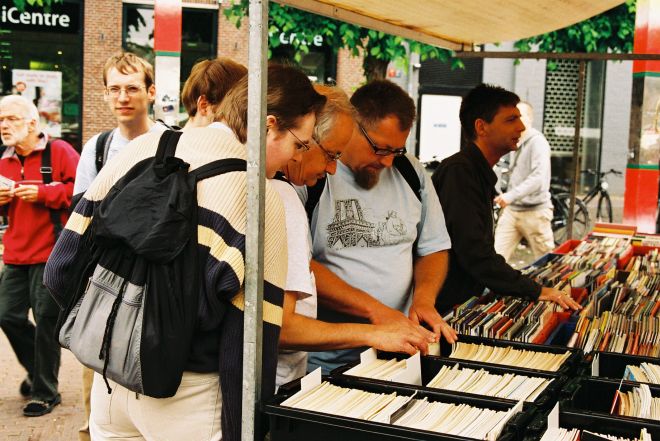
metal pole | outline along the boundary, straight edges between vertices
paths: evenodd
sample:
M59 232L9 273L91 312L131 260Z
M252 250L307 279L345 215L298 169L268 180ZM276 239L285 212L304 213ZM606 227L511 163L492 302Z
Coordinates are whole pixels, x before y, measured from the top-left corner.
M248 67L250 74L248 80L248 111L247 156L247 216L245 282L245 304L244 315L242 420L241 437L242 441L253 441L260 438L260 414L259 409L261 398L262 358L263 281L263 247L265 211L264 207L265 179L266 94L267 80L267 40L268 0L250 0L249 9L249 40Z
M457 51L454 56L461 59L475 58L480 59L486 58L515 59L548 59L571 60L617 60L621 61L634 60L660 60L660 54L654 53L601 53L597 52L583 53L559 53L537 52L499 51Z
M420 58L419 54L415 52L411 52L408 45L408 55L409 59L408 74L408 83L407 85L409 94L415 104L419 104L419 80ZM411 128L409 137L406 144L408 151L414 153L417 157L419 153L417 146L417 119L415 119ZM418 107L417 111L419 115L420 110Z
M571 186L569 209L569 213L567 225L567 235L568 239L573 239L573 228L577 187L580 175L579 158L579 151L581 135L581 124L583 104L584 87L586 70L586 61L583 59L579 61L579 69L575 124L573 150L573 179Z

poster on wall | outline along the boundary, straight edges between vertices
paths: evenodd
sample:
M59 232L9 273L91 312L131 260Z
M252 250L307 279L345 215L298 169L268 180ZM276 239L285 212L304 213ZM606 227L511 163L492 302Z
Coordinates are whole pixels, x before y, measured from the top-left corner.
M424 94L421 99L420 112L420 125L419 158L421 162L428 162L434 160L440 161L460 150L461 134L461 127L459 117L459 112L462 98L459 96Z
M30 100L36 105L39 112L41 125L42 130L52 137L61 137L62 91L62 73L58 71L26 70L19 69L12 70L12 92L23 96Z
M156 119L160 119L169 125L177 125L179 113L180 61L179 57L164 56L156 55L155 64L156 80L156 97L154 105L154 114ZM159 72L166 72L167 74L162 74L158 75Z

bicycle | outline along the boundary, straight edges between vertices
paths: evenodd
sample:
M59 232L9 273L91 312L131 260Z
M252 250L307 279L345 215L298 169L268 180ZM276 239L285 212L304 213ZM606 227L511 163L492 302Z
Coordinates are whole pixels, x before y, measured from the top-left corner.
M606 177L609 173L615 176L622 176L622 172L612 169L606 172L596 172L589 169L582 172L594 175L598 177L599 184L590 190L582 200L588 205L590 201L594 199L598 195L599 197L597 205L596 219L600 222L606 219L609 224L613 221L613 216L611 198L608 191L609 187Z
M553 206L553 217L551 224L555 244L559 245L563 243L568 239L567 228L569 216L570 198L570 193L567 192L567 187L556 183L556 178L553 178L550 190L551 202ZM580 199L576 198L576 202L573 219L573 237L584 237L588 232L590 221L590 217L586 205ZM500 208L494 203L494 223L496 226L500 213ZM500 163L496 165L500 170L505 177L509 172L508 168Z
M598 199L596 213L596 222L606 222L611 223L613 220L613 215L611 199L608 191L609 187L606 176L610 174L617 176L621 176L622 172L612 169L605 172L598 172L591 169L588 169L581 172L597 177L599 182L598 185L594 186L584 197L580 198L581 202L586 206L598 195ZM567 186L559 185L552 185L553 189L562 191L557 196L569 195L569 189Z
M561 193L557 194L551 191L551 201L553 205L553 212L552 227L555 244L560 245L569 239L567 229L569 216L570 200L570 193ZM573 219L573 238L583 238L589 231L590 218L588 210L584 202L576 197Z

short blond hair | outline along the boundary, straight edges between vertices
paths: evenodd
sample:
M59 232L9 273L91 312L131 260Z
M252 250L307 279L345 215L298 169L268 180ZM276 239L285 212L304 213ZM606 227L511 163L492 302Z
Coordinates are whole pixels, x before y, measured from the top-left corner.
M117 71L124 75L143 72L144 78L144 83L147 90L154 84L154 70L152 65L144 59L130 52L119 52L106 60L103 71L103 80L104 86L107 86L107 76L109 71L113 68L117 69Z
M320 142L324 140L331 131L336 122L338 114L345 114L355 120L356 115L356 111L354 107L350 102L346 93L340 87L315 84L314 89L320 94L326 97L326 102L317 115L316 124L314 128L314 138Z

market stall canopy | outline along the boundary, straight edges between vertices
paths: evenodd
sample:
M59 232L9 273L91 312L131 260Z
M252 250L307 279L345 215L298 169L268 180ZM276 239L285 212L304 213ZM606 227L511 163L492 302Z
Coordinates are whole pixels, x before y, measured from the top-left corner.
M454 50L472 50L473 45L518 40L563 28L597 15L621 4L623 0L464 0L458 1L436 0L276 0L280 3L325 16L418 41Z

